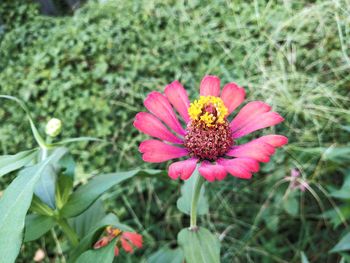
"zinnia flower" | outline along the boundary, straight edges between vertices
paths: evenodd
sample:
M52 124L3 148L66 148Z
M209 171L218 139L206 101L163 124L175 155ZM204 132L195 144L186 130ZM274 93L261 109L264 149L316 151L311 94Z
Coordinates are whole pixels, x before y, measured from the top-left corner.
M258 172L259 168L259 162L268 162L271 155L275 153L275 148L280 147L288 142L287 137L280 135L266 135L243 144L238 145L238 139L261 129L276 125L284 120L278 113L271 111L271 107L262 101L251 101L244 106L230 122L230 114L234 112L245 99L245 90L234 83L225 84L220 94L220 79L215 76L205 76L200 85L200 98L190 103L187 92L179 82L175 81L165 87L164 94L156 91L151 92L143 102L149 112L141 112L136 115L134 125L138 130L154 138L142 142L139 147L143 160L147 162L158 163L187 156L187 159L174 162L168 167L168 175L173 179L180 178L185 181L191 176L199 163L198 171L207 181L223 180L228 173L236 177L247 179L251 178L253 173ZM177 114L181 116L182 120L178 119Z
M94 245L94 249L98 249L107 245L115 238L118 238L114 251L114 255L117 256L119 255L119 248L120 242L122 247L127 253L132 253L134 249L134 247L141 248L143 243L143 239L141 235L136 233L130 232L124 232L117 228L112 228L114 227L108 226L105 231L106 235L105 235L97 241Z

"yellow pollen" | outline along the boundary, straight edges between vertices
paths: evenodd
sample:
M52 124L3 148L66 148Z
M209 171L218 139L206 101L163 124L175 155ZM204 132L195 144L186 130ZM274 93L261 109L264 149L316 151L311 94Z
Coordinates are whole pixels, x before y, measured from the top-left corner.
M191 121L200 121L208 127L212 127L217 125L215 124L223 124L227 115L228 115L228 111L221 98L213 96L200 96L200 98L191 103L188 111ZM215 109L215 112L208 111L208 107L209 108Z
M119 235L122 231L120 229L111 227L112 226L108 226L106 229L107 233L115 237Z

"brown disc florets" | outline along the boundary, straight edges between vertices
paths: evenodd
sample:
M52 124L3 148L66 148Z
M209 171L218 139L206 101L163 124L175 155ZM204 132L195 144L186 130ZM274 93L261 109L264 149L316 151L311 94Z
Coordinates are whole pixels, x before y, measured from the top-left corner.
M233 143L232 134L231 130L227 121L223 123L217 124L215 126L209 127L200 121L190 122L187 128L187 133L185 137L184 143L185 147L189 150L190 156L198 158L202 160L207 160L214 161L225 154L232 147Z

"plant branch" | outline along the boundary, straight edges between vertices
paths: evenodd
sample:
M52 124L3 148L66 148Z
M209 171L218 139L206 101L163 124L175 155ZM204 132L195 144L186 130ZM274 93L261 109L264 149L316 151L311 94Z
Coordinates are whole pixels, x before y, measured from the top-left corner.
M75 232L68 223L66 219L60 219L59 221L58 219L58 224L62 229L62 230L65 234L70 242L73 246L74 247L78 245L79 244L79 240L77 234Z

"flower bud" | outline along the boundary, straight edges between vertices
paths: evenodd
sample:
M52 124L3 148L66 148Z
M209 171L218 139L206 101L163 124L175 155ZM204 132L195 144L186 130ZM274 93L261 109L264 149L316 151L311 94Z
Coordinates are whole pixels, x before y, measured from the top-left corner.
M56 118L51 118L53 119L50 119L46 126L46 127L45 131L47 135L51 137L55 137L59 135L61 132L62 128L62 124L61 120L60 120Z
M111 240L107 237L102 237L101 239L97 241L94 245L94 249L98 249L107 245L108 245L108 244L110 241Z

